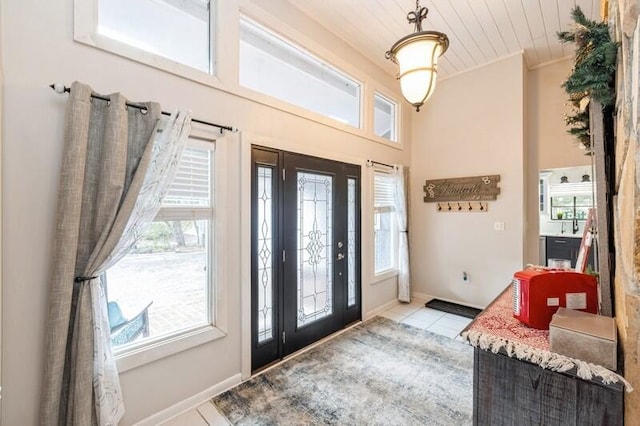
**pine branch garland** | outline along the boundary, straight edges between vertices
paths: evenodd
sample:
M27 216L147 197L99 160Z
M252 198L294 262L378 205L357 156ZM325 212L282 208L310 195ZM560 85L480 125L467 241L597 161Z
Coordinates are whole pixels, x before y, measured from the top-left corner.
M574 136L590 151L589 115L587 109L580 109L580 101L586 97L599 101L604 108L615 105L615 75L618 44L611 40L607 23L588 20L585 16L580 7L575 7L572 12L573 23L571 31L557 32L559 40L564 43L576 43L575 63L571 74L562 86L569 95L573 110L571 114L565 117L565 122L569 128L568 133Z

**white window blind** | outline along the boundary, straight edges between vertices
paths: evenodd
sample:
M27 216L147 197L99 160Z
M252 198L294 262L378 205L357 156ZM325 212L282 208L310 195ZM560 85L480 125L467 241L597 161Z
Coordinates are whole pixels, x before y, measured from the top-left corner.
M186 148L183 153L177 172L176 176L165 197L162 202L162 207L206 207L210 206L210 151L191 148Z
M393 210L394 200L394 187L392 177L386 173L376 171L374 174L374 212L387 212Z

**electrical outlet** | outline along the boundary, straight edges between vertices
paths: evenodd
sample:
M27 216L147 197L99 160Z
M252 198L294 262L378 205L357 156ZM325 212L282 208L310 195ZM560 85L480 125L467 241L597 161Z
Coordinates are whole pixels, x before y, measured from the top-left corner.
M494 222L494 230L497 231L504 231L505 229L505 223L503 222Z

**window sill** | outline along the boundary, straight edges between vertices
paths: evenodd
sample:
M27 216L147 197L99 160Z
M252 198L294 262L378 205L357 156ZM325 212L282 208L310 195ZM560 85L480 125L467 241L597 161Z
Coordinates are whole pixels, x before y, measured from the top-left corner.
M390 270L384 271L374 274L374 277L372 281L372 284L374 284L393 278L397 277L399 275L399 271L397 269L394 269Z
M403 150L404 148L402 143L403 142L390 140L376 135L372 135L369 139L374 142L399 150Z
M114 353L118 370L121 373L163 358L203 344L212 341L225 337L226 333L214 326L205 326L200 328L146 343L141 345L123 349L121 353L116 352Z

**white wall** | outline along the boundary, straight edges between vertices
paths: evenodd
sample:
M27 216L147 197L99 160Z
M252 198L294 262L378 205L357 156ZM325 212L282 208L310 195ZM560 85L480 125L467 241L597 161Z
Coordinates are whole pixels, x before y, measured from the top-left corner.
M410 237L413 291L423 293L464 304L483 307L497 296L509 283L514 272L522 268L524 260L524 188L525 184L524 167L525 133L524 112L525 93L523 56L516 55L440 82L436 91L423 110L413 116ZM489 202L488 213L459 213L437 212L435 204L422 202L424 181L428 179L485 175L499 173L501 193L496 201ZM494 231L494 222L505 222L505 231ZM469 284L462 281L463 271L470 275Z
M585 151L578 148L578 143L576 139L567 133L567 128L564 121L564 116L571 111L568 101L568 97L561 85L567 78L571 71L573 59L568 59L556 62L531 70L528 76L528 97L529 101L528 122L529 142L538 147L538 170L587 165L591 165L591 157L584 155Z
M99 93L120 91L133 100L158 100L167 111L178 105L189 107L197 118L235 126L244 131L271 139L275 144L308 153L351 159L362 164L369 158L380 161L409 164L410 146L410 115L406 111L402 120L404 151L369 140L361 133L339 129L223 91L234 90L235 81L223 79L221 91L73 41L73 1L4 0L1 5L4 70L4 93L2 179L3 231L2 364L2 425L36 425L44 360L44 342L49 270L62 145L65 96L57 95L46 86L53 82L68 83L78 80L88 83ZM241 372L241 313L240 284L241 266L234 256L229 256L229 335L224 338L123 373L121 377L127 413L122 424L131 424ZM273 22L277 16L288 24L282 28L297 30L308 37L302 44L311 50L326 45L320 56L339 57L352 64L348 72L368 73L367 78L380 81L385 93L396 92L396 81L313 22L288 9L282 0L259 2L271 10L274 16L257 9L253 14ZM363 283L364 314L396 297L394 280L371 285L369 273ZM229 150L229 194L239 194L239 150ZM219 2L224 10L220 20L235 31L230 23L237 22L237 0ZM363 247L368 243L371 210L363 204ZM241 224L237 215L230 214L228 228L231 235L240 233ZM237 64L220 61L221 70L227 76L233 76ZM237 58L236 44L231 43L223 49L224 58ZM231 238L229 253L239 253L240 246ZM364 254L363 273L371 266L370 257ZM240 208L239 198L229 200L230 208ZM372 94L373 83L365 87ZM363 168L365 183L369 172Z

